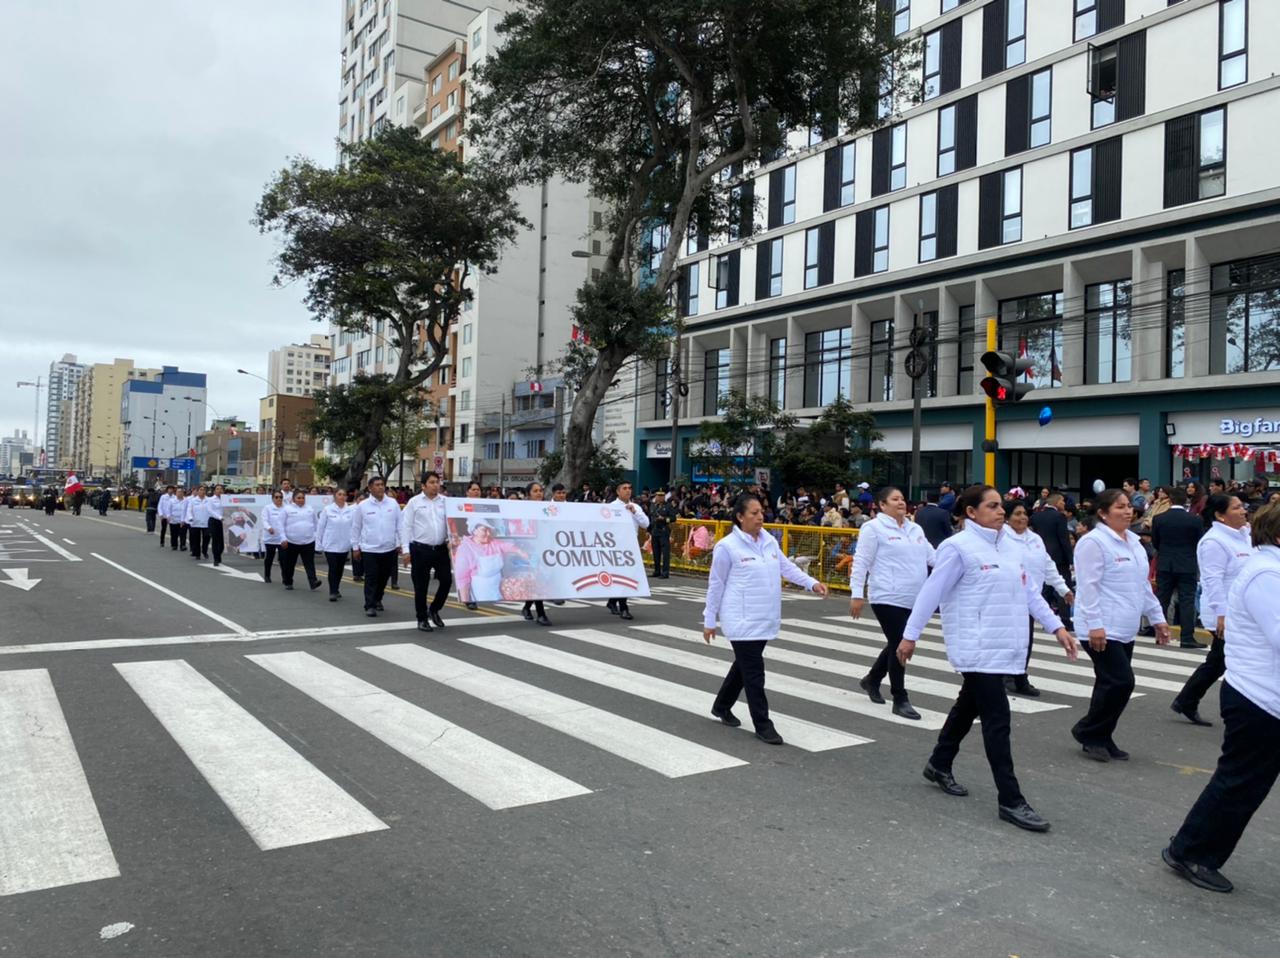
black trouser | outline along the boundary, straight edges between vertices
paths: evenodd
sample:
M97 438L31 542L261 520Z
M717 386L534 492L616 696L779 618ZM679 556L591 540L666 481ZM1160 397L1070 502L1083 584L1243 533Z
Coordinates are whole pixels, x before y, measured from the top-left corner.
M1034 638L1035 621L1034 617L1028 616L1028 636L1027 651L1022 678L1025 678L1029 669L1029 663L1032 653Z
M363 557L359 558L355 558L353 553L352 562L352 567L353 577L359 580L362 580L364 576L364 562Z
M211 549L213 561L216 564L221 562L224 549L224 540L223 523L221 519L210 518L205 546L206 550Z
M629 611L628 602L627 598L614 598L607 601L607 608L611 610L611 611L616 609L618 612Z
M156 527L156 522L158 510L152 507L148 507L145 511L146 530L148 534L153 533Z
M329 595L338 595L340 591L340 586L348 556L348 552L324 552L327 565L328 587Z
M275 543L263 543L263 549L265 550L264 565L264 581L271 582L271 576L272 566L277 554L280 550L280 545ZM283 577L284 557L281 553L280 562Z
M887 640L886 645L868 673L867 684L878 687L887 673L889 677L892 697L895 703L907 700L908 696L905 687L905 668L899 661L896 653L912 609L881 603L873 603L871 607Z
M203 527L198 527L194 526L189 526L188 533L188 540L192 556L199 559L203 551L207 551L207 541L208 529Z
M941 730L929 763L939 771L950 772L961 743L970 730L975 719L980 719L985 752L997 789L999 805L1013 808L1024 800L1015 775L1010 742L1010 709L1002 675L972 672L964 672L960 692Z
M1064 627L1070 630L1074 629L1070 608L1064 598L1058 595L1052 587L1046 584L1042 590L1042 594L1048 604L1055 612L1063 622ZM1055 564L1058 571L1070 589L1073 585L1071 577L1071 568L1069 563Z
M430 612L438 613L445 605L452 583L451 562L447 544L433 545L416 542L410 542L411 573L414 589L416 618L419 622L426 621L428 616L427 593L433 571L437 580L436 593L430 604Z
M1221 709L1225 730L1222 752L1214 773L1171 843L1174 855L1196 864L1218 869L1229 859L1251 818L1264 801L1280 775L1280 750L1275 746L1280 739L1280 720L1257 706L1225 681L1221 690Z
M763 653L767 642L763 640L731 641L735 658L715 699L714 706L718 709L729 709L736 703L739 696L744 690L751 718L757 731L772 729L765 689L765 669L763 661Z
M171 547L175 552L180 548L186 550L188 526L183 523L171 523L169 530Z
M386 587L395 569L397 551L377 553L364 551L361 553L364 561L365 578L364 585L364 606L366 610L375 608L383 599Z
M169 524L169 519L162 517L160 519L160 531L159 535L160 539L160 547L163 548L166 541L166 535Z
M654 576L664 576L669 575L670 563L670 534L669 530L665 532L651 533L650 537L652 553Z
M1206 658L1190 676L1182 689L1175 698L1175 703L1182 711L1197 711L1200 702L1215 682L1225 674L1224 639L1215 634Z
M301 544L289 543L287 547L279 550L282 583L292 586L297 562L301 560L309 585L317 581L315 570L315 542Z
M1135 643L1108 640L1103 651L1095 652L1086 639L1083 645L1094 665L1095 683L1088 713L1073 726L1072 734L1082 745L1103 746L1113 742L1114 731L1135 687L1135 679L1131 663Z
M545 617L545 606L543 600L532 600L524 602L523 611L524 614L528 614L531 609L536 611L536 615L540 617Z
M1157 571L1157 596L1163 609L1167 609L1176 591L1177 596L1181 643L1185 645L1195 643L1195 630L1196 620L1195 603L1197 584L1197 573L1180 573Z
M44 508L45 514L50 517L54 515L55 507L54 505L46 505Z

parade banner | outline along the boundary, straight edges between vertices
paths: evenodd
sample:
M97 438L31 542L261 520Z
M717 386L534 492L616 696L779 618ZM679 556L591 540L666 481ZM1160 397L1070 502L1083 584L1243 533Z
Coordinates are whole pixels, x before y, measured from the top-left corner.
M263 551L262 541L264 532L261 519L262 511L272 503L270 495L250 495L224 494L222 498L223 506L223 522L225 549L244 555L251 555ZM307 495L305 505L317 513L332 501L332 495Z
M446 512L455 581L461 600L480 602L644 597L651 593L632 514L622 506L597 503L569 503L448 498Z

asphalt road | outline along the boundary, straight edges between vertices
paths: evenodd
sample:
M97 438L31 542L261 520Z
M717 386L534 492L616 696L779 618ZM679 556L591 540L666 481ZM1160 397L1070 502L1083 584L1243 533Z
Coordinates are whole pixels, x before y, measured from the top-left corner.
M850 690L878 648L874 620L850 625L845 600L787 596L785 636L768 651L770 697L786 747L770 747L712 720L706 711L730 655L723 640L706 649L697 637L702 582L673 577L626 624L593 604L549 607L555 628L541 628L500 607L471 613L451 602L444 633L414 632L411 595L389 596L386 616L366 620L353 582L342 602L257 581L253 562L232 558L223 571L158 546L135 513L99 517L0 510L0 956L657 955L1276 956L1280 931L1280 799L1268 800L1224 872L1238 885L1232 896L1204 894L1177 879L1158 854L1205 782L1218 754L1222 728L1194 729L1167 710L1195 655L1140 646L1138 692L1116 736L1133 760L1101 766L1083 759L1067 731L1086 703L1092 675L1040 644L1031 671L1047 693L1014 713L1014 751L1024 792L1054 829L1036 836L999 822L978 731L967 740L954 770L972 796L949 799L919 776L957 683L935 637L922 643L907 678L924 723L904 723Z

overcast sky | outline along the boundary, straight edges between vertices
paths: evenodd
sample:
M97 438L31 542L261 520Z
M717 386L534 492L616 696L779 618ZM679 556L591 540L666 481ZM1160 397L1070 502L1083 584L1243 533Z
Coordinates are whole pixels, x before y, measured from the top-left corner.
M209 402L222 415L240 415L255 424L263 383L235 373L238 366L265 376L268 349L324 330L304 310L301 290L272 288L274 239L260 236L248 220L268 178L296 153L332 163L336 135L341 14L339 0L164 0L42 0L5 5L6 51L0 62L0 125L6 145L0 157L0 436L32 427L34 391L14 384L47 374L50 362L72 352L84 363L127 357L142 366L172 365L209 375Z

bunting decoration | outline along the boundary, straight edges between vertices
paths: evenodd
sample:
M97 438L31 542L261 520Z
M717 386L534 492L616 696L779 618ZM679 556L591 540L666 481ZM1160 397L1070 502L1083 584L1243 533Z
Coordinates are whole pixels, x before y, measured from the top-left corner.
M1255 462L1271 470L1280 472L1280 449L1272 448L1262 448L1238 442L1220 445L1206 443L1191 445L1179 444L1172 447L1174 456L1189 461L1209 460L1220 461L1229 458L1247 462Z

